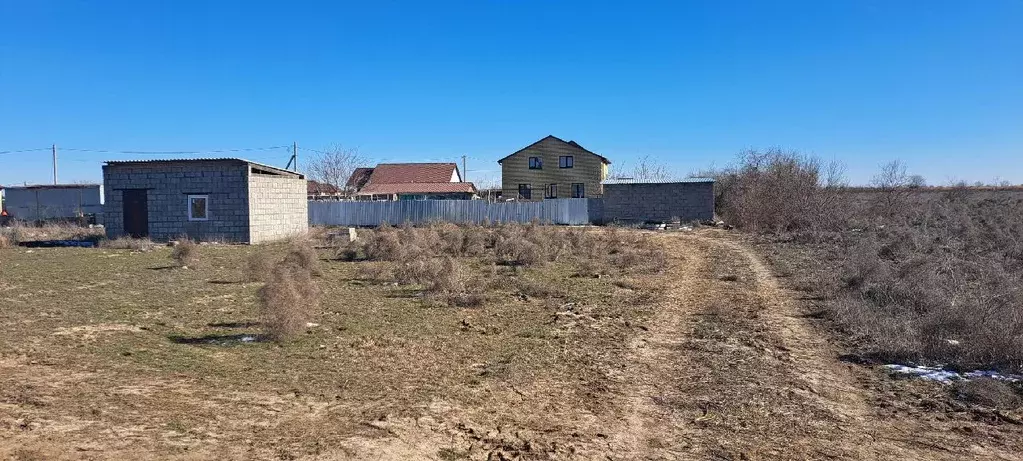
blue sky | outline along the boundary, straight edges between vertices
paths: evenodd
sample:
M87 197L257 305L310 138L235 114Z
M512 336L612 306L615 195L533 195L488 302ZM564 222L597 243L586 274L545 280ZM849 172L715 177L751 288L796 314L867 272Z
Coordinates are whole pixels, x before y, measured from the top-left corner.
M954 179L1023 181L1023 1L715 1L641 2L467 1L461 2L45 1L0 0L0 152L58 146L61 181L99 181L101 160L140 156L67 150L204 151L289 145L319 149L338 142L378 161L451 161L469 155L469 180L495 179L500 171L496 160L548 134L575 141L626 166L639 156L650 154L681 173L728 163L744 148L782 147L844 162L853 183L865 183L882 162L899 158L935 185ZM0 154L0 185L51 181L49 151ZM290 154L282 149L221 154L283 165Z

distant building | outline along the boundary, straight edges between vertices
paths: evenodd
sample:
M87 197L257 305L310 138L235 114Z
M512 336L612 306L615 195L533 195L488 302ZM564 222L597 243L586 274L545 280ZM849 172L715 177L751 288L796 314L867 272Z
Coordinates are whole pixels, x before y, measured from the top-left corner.
M714 180L707 178L686 178L679 180L670 180L662 181L625 179L609 180L603 181L604 191L599 221L604 222L668 222L676 219L683 222L696 221L710 221L714 219Z
M241 159L220 158L212 159L109 161L103 167L104 186L106 198L105 221L107 236L113 238L124 236L147 237L157 240L167 240L185 236L196 240L247 243L258 243L283 239L306 232L308 228L307 182L302 174Z
M103 194L102 187L97 184L59 184L57 185L38 185L5 187L5 196L3 208L9 218L27 221L39 221L87 218L92 219L97 218L103 213Z
M610 160L586 149L574 141L567 141L550 135L497 161L502 166L502 194L504 199L535 200L550 198L573 198L600 197L603 192L601 181L606 178Z
M343 192L337 187L333 185L312 180L309 180L307 184L307 192L308 200L340 200L344 198Z
M357 168L346 185L352 188L357 200L425 200L448 199L467 200L475 197L477 190L471 182L464 182L456 164L452 163L385 163L372 168Z

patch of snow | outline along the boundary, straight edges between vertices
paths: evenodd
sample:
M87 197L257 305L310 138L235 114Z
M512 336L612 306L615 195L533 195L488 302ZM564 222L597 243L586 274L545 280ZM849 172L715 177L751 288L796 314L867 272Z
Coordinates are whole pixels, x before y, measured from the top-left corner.
M252 342L256 341L256 338L253 336L245 336L239 339L242 342Z
M305 324L307 328L312 328L320 326L318 325L320 324L316 323L309 322Z
M986 370L979 370L962 373L946 370L939 367L915 366L910 366L895 364L883 365L890 373L909 375L932 381L946 383L950 383L954 381L975 379L983 377L1010 382L1018 382L1023 381L1023 375L1002 374L994 371Z

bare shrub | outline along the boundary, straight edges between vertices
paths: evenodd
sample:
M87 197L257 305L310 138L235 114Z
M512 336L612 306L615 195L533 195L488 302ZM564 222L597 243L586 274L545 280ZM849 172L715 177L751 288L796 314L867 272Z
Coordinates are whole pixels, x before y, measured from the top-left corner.
M285 259L285 264L291 264L300 267L315 276L321 275L321 271L319 267L319 256L315 248L313 248L311 241L306 238L299 238L293 240L288 254Z
M273 257L260 249L248 258L247 263L246 280L253 282L264 282L268 281L275 265L275 261Z
M103 240L99 243L100 248L109 249L118 249L138 251L150 251L157 247L158 245L147 238L135 238L122 236L114 239Z
M1017 211L1021 203L1014 199L992 200L952 200L940 199L922 203L898 211L896 215L886 218L884 226L874 226L859 234L841 255L840 278L836 300L829 304L829 311L842 327L854 335L864 351L882 360L948 365L963 368L992 368L1016 372L1023 369L1023 305L1023 252L1023 217Z
M528 240L522 235L514 235L507 237L500 237L494 248L496 256L507 263L523 266L538 266L544 264L547 260L542 248L538 245Z
M565 291L552 282L544 280L536 280L524 277L519 277L515 279L515 288L518 293L527 297L531 297L544 299L549 298L557 298L565 296Z
M180 267L197 267L200 262L200 251L199 244L187 237L182 236L178 241L171 253L170 257L177 262Z
M485 296L482 291L482 282L472 281L462 266L454 258L446 257L440 261L439 269L428 282L425 293L429 297L441 300L451 306L462 307L477 307L485 303Z
M774 149L763 152L752 150L741 153L735 166L723 170L700 173L716 178L715 190L718 213L729 223L743 229L758 232L815 232L840 228L845 222L844 196L840 193L845 186L843 167L838 163L823 164L818 158Z
M487 251L488 246L492 246L491 239L491 232L488 228L480 226L466 226L463 230L462 254L466 256L477 256L482 255Z
M7 232L6 229L0 229L0 249L16 247L19 243L15 236L13 232Z
M971 380L955 382L952 388L953 395L958 399L977 405L994 409L1007 410L1015 410L1023 407L1023 386L1017 383L1010 383L988 378L979 378Z
M872 177L871 184L876 190L874 206L878 213L886 217L892 217L899 213L900 209L906 206L909 197L913 190L924 185L922 176L908 174L906 165L900 161L896 160L882 165L880 172Z
M402 258L404 252L406 252L398 230L385 224L381 226L374 232L367 236L367 240L364 249L367 259L374 260L381 260L394 261Z
M304 331L313 311L318 304L319 292L309 272L297 266L289 264L280 264L275 267L268 281L258 292L261 308L262 323L266 335L273 341L282 342L290 340Z
M405 285L427 285L433 283L435 279L442 276L443 267L440 261L435 258L413 258L405 261L394 263L392 267L392 277L397 283Z

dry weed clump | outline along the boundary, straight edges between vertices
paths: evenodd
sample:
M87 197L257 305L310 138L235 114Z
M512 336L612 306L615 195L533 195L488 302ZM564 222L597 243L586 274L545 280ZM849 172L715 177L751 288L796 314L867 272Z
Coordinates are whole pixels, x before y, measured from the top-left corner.
M398 227L384 225L374 230L362 230L358 240L341 244L335 250L336 258L345 261L365 261L357 267L360 276L366 279L422 287L424 296L443 300L451 305L472 306L483 302L482 290L487 284L477 279L487 278L484 274L471 274L463 258L478 258L488 263L491 271L495 270L494 264L510 266L518 272L552 263L566 264L584 274L599 275L626 272L658 272L666 265L666 256L658 243L629 231L556 227L537 224L505 224L493 226L459 225L448 223L434 223L418 227L406 224ZM558 291L550 287L511 285L527 296L546 297L557 296Z
M285 259L284 263L294 265L302 268L314 276L322 275L319 265L319 255L308 238L299 238L292 240L290 250Z
M724 170L705 172L699 175L714 177L716 212L728 223L742 229L755 232L787 232L814 233L839 229L847 222L849 208L843 191L846 185L842 166L836 163L824 164L815 157L774 149L764 152L752 150L741 153L735 165Z
M104 237L104 231L102 227L87 227L78 223L70 222L51 222L35 225L19 221L12 221L9 226L0 229L0 235L5 235L15 246L20 242L47 240L75 240L98 241Z
M304 251L300 248L293 248L281 263L275 265L266 283L259 291L262 321L267 337L274 341L283 342L290 340L305 330L306 326L319 304L320 291L309 269L300 264L304 256L297 254Z
M170 257L177 262L179 266L184 268L191 267L196 267L200 262L200 248L198 243L183 235L178 241L171 253Z
M952 387L953 397L980 406L1001 410L1015 410L1023 407L1023 384L1006 382L988 378L978 378L969 380L956 382Z
M416 273L418 264L413 260L446 256L455 257L490 257L499 264L526 267L535 267L569 259L572 264L593 266L608 265L617 270L655 272L663 268L666 258L660 246L647 238L613 228L605 230L600 229L564 228L534 224L507 224L489 227L472 225L460 226L448 222L420 227L405 225L398 228L384 226L372 231L361 231L359 240L342 244L334 251L337 259L348 261L364 260L393 262L405 267L396 270Z
M246 279L251 282L264 282L268 281L273 270L276 262L272 256L263 251L258 251L248 257L247 264Z
M9 232L5 229L0 229L0 249L10 248L18 246L19 241L16 235L14 235L14 232Z
M845 252L838 289L830 306L831 314L865 346L864 351L880 360L952 365L961 368L993 368L1015 372L1023 369L1023 289L1023 239L1023 217L1018 212L1023 202L1013 199L971 201L937 200L908 209L865 232Z
M124 236L113 239L103 240L99 242L99 247L105 249L114 249L138 251L142 252L146 251L150 251L154 249L159 245L147 238L135 238Z
M425 291L426 295L443 301L451 306L462 307L478 307L486 301L481 288L482 283L471 281L464 268L453 258L445 257L440 264L440 270L430 281Z

